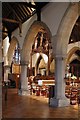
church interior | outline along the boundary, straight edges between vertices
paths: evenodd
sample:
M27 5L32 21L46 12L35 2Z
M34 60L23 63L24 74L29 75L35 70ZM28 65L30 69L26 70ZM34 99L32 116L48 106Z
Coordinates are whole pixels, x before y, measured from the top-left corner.
M8 101L9 95L7 94L11 94L10 90L14 91L17 90L17 97L21 96L21 97L25 96L41 100L42 99L45 103L47 100L47 105L54 107L61 107L65 108L65 106L73 107L74 109L77 105L77 110L80 103L80 16L78 11L80 6L79 3L58 3L52 2L52 4L49 2L34 2L34 0L31 1L33 2L2 2L2 38L0 54L3 57L0 59L0 63L2 66L2 72L0 73L2 76L2 101L3 101L10 102ZM6 111L4 106L5 103L3 102L2 106L4 111L3 112L3 117L9 115L6 115ZM52 16L49 19L48 16ZM12 94L14 93L13 91ZM11 101L10 104L11 106Z

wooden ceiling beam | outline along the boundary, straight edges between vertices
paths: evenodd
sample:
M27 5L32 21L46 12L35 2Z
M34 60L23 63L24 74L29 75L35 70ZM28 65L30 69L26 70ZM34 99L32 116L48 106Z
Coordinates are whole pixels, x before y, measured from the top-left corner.
M27 14L30 15L31 15L31 13L29 9L28 8L30 7L25 6Z
M27 14L24 9L22 5L21 7L19 4L19 6L21 10L25 17Z
M23 4L23 8L26 15L29 15L29 13L24 5Z
M17 10L19 16L20 14L20 18L22 19L22 22L25 17L25 15L23 11L21 6L18 5Z
M8 33L8 31L6 31L2 30L3 33Z
M25 3L24 1L23 5L28 7L36 9L36 5L31 4L31 2L27 3L28 2Z
M6 18L2 18L2 21L7 22L19 24L20 22L15 20Z
M17 18L20 22L21 20L20 18L15 11L10 5L9 3L8 6L11 10L12 10L14 14Z

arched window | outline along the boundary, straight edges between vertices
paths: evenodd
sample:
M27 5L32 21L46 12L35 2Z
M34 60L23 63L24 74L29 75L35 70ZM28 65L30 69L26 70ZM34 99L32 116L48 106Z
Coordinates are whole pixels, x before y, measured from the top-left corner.
M13 63L15 63L19 64L20 62L20 51L19 44L17 44L15 48L15 50L13 56Z

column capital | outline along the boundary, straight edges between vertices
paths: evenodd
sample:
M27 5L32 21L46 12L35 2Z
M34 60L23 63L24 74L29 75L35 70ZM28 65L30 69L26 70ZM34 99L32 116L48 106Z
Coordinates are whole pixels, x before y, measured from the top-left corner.
M4 65L5 68L10 68L12 66L8 65Z
M58 54L54 56L55 59L64 60L65 60L67 55L62 55Z
M23 66L28 66L29 62L30 61L20 61L20 65Z

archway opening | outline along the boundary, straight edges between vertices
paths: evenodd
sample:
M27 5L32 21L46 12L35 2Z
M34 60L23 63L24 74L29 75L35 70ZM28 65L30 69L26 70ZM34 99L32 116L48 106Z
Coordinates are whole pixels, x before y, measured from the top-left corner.
M80 75L80 71L79 73L80 69L80 61L77 59L73 60L70 64L70 73L72 73L72 75L76 76L79 80Z
M66 67L67 73L66 88L66 95L69 99L70 97L70 103L73 104L73 105L78 103L78 94L79 96L78 92L79 86L80 81L79 83L80 76L80 72L79 74L80 68L80 45L79 47L80 39L80 31L79 33L80 29L80 18L79 16L72 30L72 31L69 41L68 48L67 61L66 59L67 63Z
M49 96L49 88L50 86L54 86L54 75L50 73L53 73L53 71L51 71L51 67L52 68L50 65L52 61L52 56L51 58L52 52L52 48L50 38L49 39L48 34L46 30L42 28L37 32L37 33L34 40L32 45L32 49L30 53L31 56L29 68L30 74L27 76L29 76L29 80L31 87L31 94L34 94L35 91L35 95L40 96L45 96L45 98L48 98Z
M14 37L13 36L10 42L10 45L8 51L7 55L8 53L8 63L10 67L10 72L8 73L9 87L12 88L17 88L18 90L19 86L20 74L21 73L20 66L20 48L18 40Z

